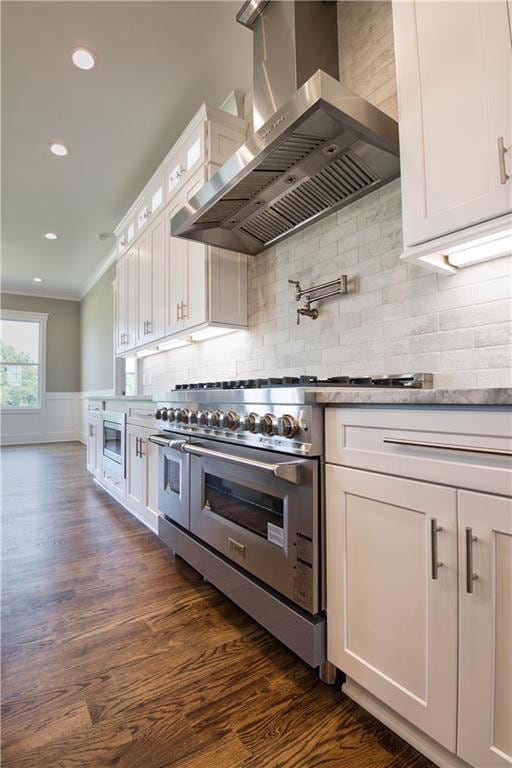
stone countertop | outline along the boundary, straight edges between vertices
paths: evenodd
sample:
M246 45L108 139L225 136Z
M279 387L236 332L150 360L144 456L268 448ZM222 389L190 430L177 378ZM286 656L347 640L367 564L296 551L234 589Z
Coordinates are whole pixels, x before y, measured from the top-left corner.
M317 388L308 388L308 392L316 392L316 401L324 405L363 404L397 404L407 405L411 404L452 405L478 405L497 406L512 405L512 387L494 388L450 389L421 389L353 388L319 387Z
M152 402L152 398L149 396L122 396L106 395L104 396L94 396L86 398L92 401L106 401L135 402Z

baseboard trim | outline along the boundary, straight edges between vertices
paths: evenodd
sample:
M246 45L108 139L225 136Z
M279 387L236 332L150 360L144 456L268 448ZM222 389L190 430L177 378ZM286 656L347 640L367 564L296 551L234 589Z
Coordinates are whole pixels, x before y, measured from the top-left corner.
M350 678L342 685L342 692L352 699L430 760L440 768L472 768L469 764L426 735Z
M96 477L92 475L94 482L114 500L118 503L130 514L154 533L158 535L158 514L148 510L148 516L147 520L143 515L141 515L128 506L127 502L119 497L111 493L109 489Z
M13 435L2 435L0 445L5 447L27 445L51 443L74 442L83 442L80 438L78 434L74 435L68 435L67 437L57 434L39 434Z

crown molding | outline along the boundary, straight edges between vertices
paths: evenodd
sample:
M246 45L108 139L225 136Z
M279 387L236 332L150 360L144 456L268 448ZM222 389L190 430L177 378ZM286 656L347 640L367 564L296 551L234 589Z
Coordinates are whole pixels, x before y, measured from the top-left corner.
M26 296L31 298L54 299L68 301L80 301L80 296L77 292L43 293L30 290L30 287L24 288L12 289L7 286L3 285L1 287L0 293L7 295Z

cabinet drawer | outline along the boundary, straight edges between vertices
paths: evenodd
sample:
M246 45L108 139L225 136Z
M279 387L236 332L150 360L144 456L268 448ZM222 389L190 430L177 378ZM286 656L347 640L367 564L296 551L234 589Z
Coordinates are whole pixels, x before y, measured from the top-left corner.
M126 499L126 493L125 480L115 476L103 468L102 467L101 482L107 492L121 500Z
M484 408L461 408L359 407L326 409L326 460L331 463L454 486L507 495L512 494L512 410L506 407Z
M155 421L155 406L152 404L145 407L129 407L127 415L127 423L145 427L152 427ZM154 429L152 429L150 433L154 433Z

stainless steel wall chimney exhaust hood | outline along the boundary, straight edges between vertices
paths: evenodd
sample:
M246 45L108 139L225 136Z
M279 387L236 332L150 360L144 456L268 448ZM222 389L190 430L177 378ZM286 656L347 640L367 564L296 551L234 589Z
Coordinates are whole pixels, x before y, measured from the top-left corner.
M305 0L247 0L238 15L239 21L251 25L254 35L254 134L189 201L171 220L171 234L248 254L256 254L316 220L358 199L399 175L398 125L395 121L338 82L336 3Z

